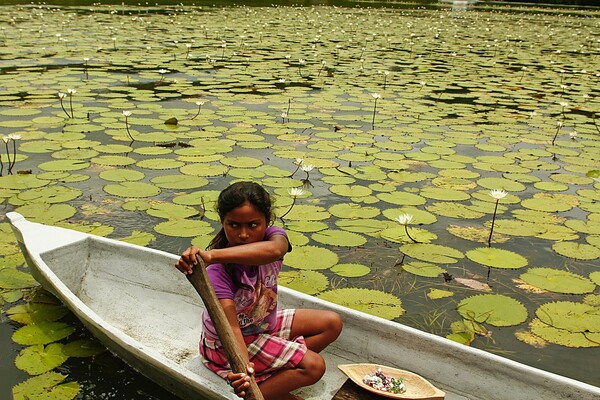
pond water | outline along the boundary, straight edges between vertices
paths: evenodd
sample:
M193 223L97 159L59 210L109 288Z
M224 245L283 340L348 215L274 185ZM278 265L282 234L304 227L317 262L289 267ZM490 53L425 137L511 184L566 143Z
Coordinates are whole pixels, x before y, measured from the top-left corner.
M9 5L0 7L0 134L17 135L0 144L2 213L15 210L36 221L73 227L179 254L192 242L203 247L218 226L212 206L217 192L238 178L262 182L276 197L277 222L289 231L295 251L286 256L282 284L557 373L600 386L597 367L600 339L600 182L600 129L597 123L600 61L600 10L481 6L455 11L450 6L401 4L391 7L291 6L217 6L186 2L177 5L62 1L49 5ZM27 271L5 221L0 218L0 269L2 398L10 398L13 387L31 376L13 364L25 347L11 337L28 320L15 316L15 306L53 303L52 299L20 274ZM71 357L53 369L80 385L77 398L169 399L173 397L105 352L89 357ZM91 337L68 313L56 319L76 329L62 344ZM414 217L405 227L397 219L404 213ZM290 188L303 188L304 194L292 197ZM498 201L489 192L504 189Z

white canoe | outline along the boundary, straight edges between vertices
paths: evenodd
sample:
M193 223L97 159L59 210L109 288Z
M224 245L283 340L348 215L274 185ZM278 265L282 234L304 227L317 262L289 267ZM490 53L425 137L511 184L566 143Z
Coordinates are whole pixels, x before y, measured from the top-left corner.
M7 215L34 276L43 286L57 296L105 346L135 369L183 399L237 399L223 380L204 367L197 351L201 327L200 317L203 307L200 297L185 277L174 266L179 256L160 251L66 229L30 222L17 213L10 211ZM343 333L323 354L327 364L327 372L320 382L297 393L309 400L331 400L346 379L336 365L354 363L373 363L410 371L420 375L445 392L447 400L466 399L559 399L596 400L600 398L600 388L535 368L396 323L349 309L286 288L280 287L280 301L281 307L331 309L342 315L344 326Z

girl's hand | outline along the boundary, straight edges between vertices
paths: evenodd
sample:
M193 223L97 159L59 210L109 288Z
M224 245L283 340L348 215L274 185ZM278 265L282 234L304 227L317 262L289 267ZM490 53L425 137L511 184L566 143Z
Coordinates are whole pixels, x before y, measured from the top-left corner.
M209 263L210 257L210 253L202 250L195 246L191 246L183 253L178 261L175 266L179 270L183 273L187 275L191 274L194 266L198 264L196 257L198 255L206 262L204 263Z
M254 374L254 363L248 363L247 369L247 373L237 373L229 372L226 378L229 384L233 389L236 395L241 398L245 397L246 393L245 391L250 387L250 375Z

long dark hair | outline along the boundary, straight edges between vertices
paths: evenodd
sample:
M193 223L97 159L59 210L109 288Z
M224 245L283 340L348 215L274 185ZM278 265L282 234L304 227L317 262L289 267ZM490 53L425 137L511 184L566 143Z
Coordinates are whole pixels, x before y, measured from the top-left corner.
M229 212L247 202L251 204L260 212L265 216L268 225L272 219L271 201L269 193L263 187L256 183L248 181L241 181L233 184L228 187L221 192L218 198L216 207L221 223ZM211 241L207 247L208 250L213 249L227 248L228 243L223 226L219 231ZM241 283L234 272L234 266L229 263L224 264L225 270L232 280L235 286L249 290L253 290L253 287Z
M241 181L233 184L222 191L219 195L216 207L221 223L229 212L247 202L254 206L260 212L265 216L268 225L272 219L271 200L270 195L262 186L257 183L249 181ZM220 230L211 241L206 249L218 249L227 247L228 242L223 227Z

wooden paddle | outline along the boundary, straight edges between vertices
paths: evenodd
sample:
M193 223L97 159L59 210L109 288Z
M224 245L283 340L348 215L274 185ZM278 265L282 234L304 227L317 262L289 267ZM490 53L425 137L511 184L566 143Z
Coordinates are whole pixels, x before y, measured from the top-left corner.
M198 264L187 277L187 278L201 297L204 304L214 325L220 340L226 353L231 368L234 373L247 373L247 365L244 359L241 355L241 350L219 301L216 296L214 289L208 278L204 261L197 255ZM245 399L250 400L265 400L252 375L250 376L250 386L246 391Z

